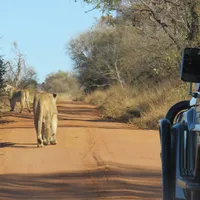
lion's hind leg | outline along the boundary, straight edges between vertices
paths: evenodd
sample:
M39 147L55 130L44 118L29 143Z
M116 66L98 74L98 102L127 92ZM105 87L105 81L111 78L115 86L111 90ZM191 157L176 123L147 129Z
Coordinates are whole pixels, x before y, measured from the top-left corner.
M37 135L37 147L43 147L44 146L43 142L42 131L42 121L40 120L36 121L35 120L35 124Z
M15 111L15 109L16 101L14 99L10 99L10 109L11 107L10 112Z
M50 136L49 132L50 134L50 128L46 128L44 127L42 135L43 137L43 144L45 145L49 145L50 143L50 139L49 134Z
M20 100L21 109L20 112L21 114L23 112L24 104L23 105L23 100Z
M51 145L56 145L57 143L56 137L57 127L57 116L55 113L52 118L52 123L51 121L52 125L51 123L52 131L51 140L50 141Z
M29 104L29 94L27 92L25 95L25 100L27 108L29 113L31 113L30 107Z

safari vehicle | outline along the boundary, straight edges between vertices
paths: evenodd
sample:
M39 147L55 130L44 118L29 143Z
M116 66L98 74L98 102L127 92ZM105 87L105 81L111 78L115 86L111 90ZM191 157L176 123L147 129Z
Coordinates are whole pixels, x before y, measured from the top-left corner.
M182 80L189 83L189 93L191 96L191 101L186 101L188 100L178 102L170 108L165 117L165 118L159 121L159 128L161 147L162 178L162 186L163 200L200 200L200 48L185 48L182 54L182 58L180 74ZM194 84L196 84L196 89L193 89Z

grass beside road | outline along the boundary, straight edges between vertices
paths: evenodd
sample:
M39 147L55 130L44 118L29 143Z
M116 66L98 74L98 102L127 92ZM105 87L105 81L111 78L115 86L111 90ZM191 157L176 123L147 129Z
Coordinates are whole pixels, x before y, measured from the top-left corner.
M127 87L123 89L119 86L115 86L105 91L96 91L92 93L85 98L85 101L96 105L102 112L102 117L106 118L110 118L131 123L143 129L157 129L159 119L163 118L170 107L175 103L182 100L189 99L190 97L188 94L188 84L175 80L169 80L155 86L156 85L151 84L139 87Z

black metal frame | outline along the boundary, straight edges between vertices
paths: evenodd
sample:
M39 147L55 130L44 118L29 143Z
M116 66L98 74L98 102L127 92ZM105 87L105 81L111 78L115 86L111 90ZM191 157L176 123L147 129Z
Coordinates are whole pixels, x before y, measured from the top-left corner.
M195 124L196 110L195 106L190 106L190 101L181 101L172 106L169 110L164 119L160 120L159 127L161 146L162 173L162 184L163 200L200 200L200 131L195 131Z
M169 200L169 199L173 200L177 199L176 196L176 178L177 172L176 174L176 169L179 164L178 162L177 164L177 158L179 158L179 155L177 155L178 151L177 150L179 143L180 143L178 139L181 131L181 125L177 123L174 127L174 122L178 115L185 110L189 108L189 101L181 101L172 106L169 110L164 119L160 120L160 126L159 128L161 145L161 149L162 171L162 184L163 200Z
M189 93L193 98L189 101L182 101L177 103L170 108L165 117L165 118L159 121L159 127L161 147L162 175L162 184L163 200L200 200L200 105L196 99L200 99L200 70L199 66L200 62L200 48L185 48L182 55L181 71L181 79L190 82L190 88ZM192 90L192 82L196 83L196 90L194 93Z

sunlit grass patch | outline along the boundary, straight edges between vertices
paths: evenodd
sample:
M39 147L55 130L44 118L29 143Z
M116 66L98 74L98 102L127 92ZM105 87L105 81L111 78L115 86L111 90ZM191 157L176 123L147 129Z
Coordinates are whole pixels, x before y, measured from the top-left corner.
M159 119L163 118L168 110L173 104L177 102L185 99L189 99L187 85L178 81L173 80L169 80L158 85L149 84L148 86L142 87L128 87L123 89L119 86L115 86L105 91L96 91L87 96L85 99L88 102L96 105L101 109L102 113L102 117L107 118L111 118L122 121L128 122L137 126L140 128L151 129L157 129Z

